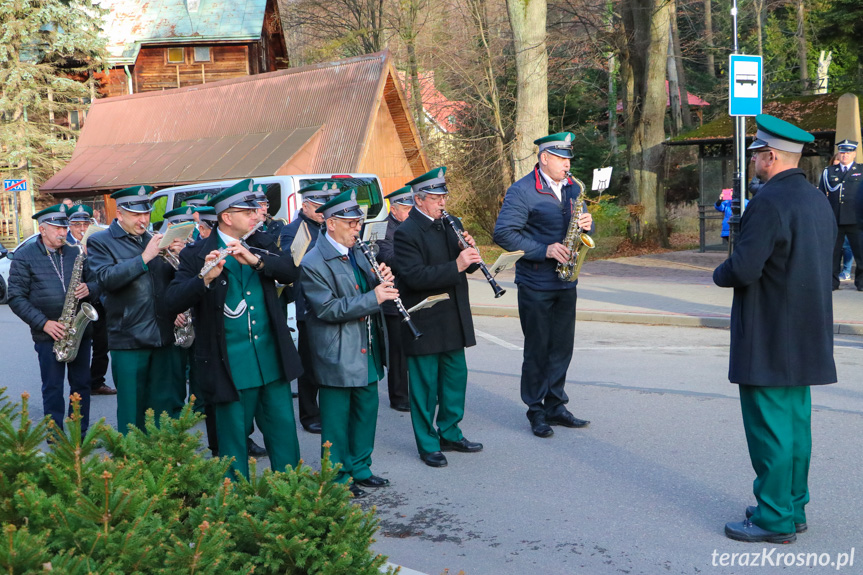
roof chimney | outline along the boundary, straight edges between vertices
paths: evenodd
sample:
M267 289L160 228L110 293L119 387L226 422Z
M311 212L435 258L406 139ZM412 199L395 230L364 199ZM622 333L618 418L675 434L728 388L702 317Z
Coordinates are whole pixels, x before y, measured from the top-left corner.
M193 13L197 12L200 4L201 0L186 0L187 6L187 10L189 13Z

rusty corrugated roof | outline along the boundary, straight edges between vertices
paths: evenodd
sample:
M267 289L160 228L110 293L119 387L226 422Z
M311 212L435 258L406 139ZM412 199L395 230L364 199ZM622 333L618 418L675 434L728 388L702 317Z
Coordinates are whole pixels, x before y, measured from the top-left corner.
M382 98L383 86L392 69L386 52L339 61L177 89L97 100L92 106L70 163L40 187L47 194L107 191L145 183L160 187L205 181L276 174L304 144L316 136L317 150L311 169L315 173L358 172L368 132Z

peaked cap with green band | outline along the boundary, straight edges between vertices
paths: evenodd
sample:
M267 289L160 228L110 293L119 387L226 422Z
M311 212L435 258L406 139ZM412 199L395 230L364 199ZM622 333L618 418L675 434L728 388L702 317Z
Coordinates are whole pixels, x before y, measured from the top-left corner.
M110 197L116 201L117 207L133 213L147 213L152 211L152 207L149 196L153 191L153 186L142 185L144 186L134 186L123 189L113 193Z
M411 187L414 193L435 194L441 195L448 194L448 190L446 186L445 176L447 167L438 167L408 182L406 185Z
M215 208L215 212L218 214L223 212L230 208L247 209L258 209L261 207L255 199L254 183L252 179L244 179L214 196L208 201L208 205Z
M176 223L180 223L194 220L193 214L196 213L196 206L183 206L169 211L164 214L164 221L171 224Z
M260 184L256 184L254 187L255 200L259 202L269 202L269 201L264 190L264 185Z
M343 191L316 210L317 213L323 213L325 220L334 217L345 219L350 219L363 218L364 214L356 200L356 190L352 188Z
M574 139L574 135L570 132L560 132L537 139L533 143L539 147L538 153L546 152L559 157L569 159L573 158L572 143Z
M208 206L201 207L195 207L195 212L199 214L200 220L205 222L216 223L217 219L215 208Z
M40 211L33 215L32 218L36 220L39 225L45 224L60 227L68 227L67 206L61 203L51 206Z
M186 197L183 203L187 206L193 206L197 207L201 206L205 206L211 197L212 194L208 192Z
M67 209L68 218L69 222L85 222L90 223L93 216L93 209L89 206L81 204Z
M322 205L339 193L341 190L340 186L335 182L319 182L301 188L298 192L301 196L303 201L309 201L316 204Z
M405 186L394 191L385 197L390 200L390 204L397 204L407 206L411 206L415 205L414 199L413 195L414 195L413 189L409 186Z
M815 140L813 135L790 123L768 114L760 114L755 117L757 127L756 138L748 148L750 150L759 150L765 148L770 148L791 153L801 153L805 143L809 143Z

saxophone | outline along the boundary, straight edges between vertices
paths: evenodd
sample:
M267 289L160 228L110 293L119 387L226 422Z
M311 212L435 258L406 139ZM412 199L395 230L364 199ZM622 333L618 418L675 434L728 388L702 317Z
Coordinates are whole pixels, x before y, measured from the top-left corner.
M173 330L175 341L174 345L184 349L191 347L195 338L194 328L192 322L191 310L187 310L182 313L185 321L184 325L179 327L175 325ZM170 265L176 270L179 268L179 257L169 250L165 249L160 251L159 255Z
M584 212L584 204L585 186L581 181L575 178L568 171L567 176L571 178L580 191L576 199L577 207L573 210L563 245L570 250L570 256L567 262L557 264L556 269L559 279L566 282L572 282L577 280L581 267L587 256L588 250L594 248L596 244L592 238L583 232L578 223L579 216Z
M76 312L78 305L78 299L74 294L81 282L84 261L86 257L82 246L78 246L79 253L74 262L71 279L66 294L62 314L58 321L65 329L64 337L54 342L53 351L58 362L65 363L71 363L76 359L85 330L90 321L97 321L99 316L91 304L85 302L81 304L80 310ZM72 247L67 241L63 244Z

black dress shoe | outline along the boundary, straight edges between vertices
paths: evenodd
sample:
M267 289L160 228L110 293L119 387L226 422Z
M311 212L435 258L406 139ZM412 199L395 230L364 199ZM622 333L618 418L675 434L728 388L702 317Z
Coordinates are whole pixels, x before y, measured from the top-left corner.
M451 442L442 438L440 439L441 451L454 451L467 453L480 452L483 448L483 444L476 442L472 442L463 437L459 442Z
M395 410L401 412L410 412L410 405L407 403L391 403L390 407Z
M543 438L551 437L554 433L553 429L549 425L543 415L538 415L531 419L530 421L532 432L537 436Z
M104 384L97 387L91 388L91 395L116 395L117 393L116 389L111 388Z
M421 459L426 465L433 467L443 467L447 466L447 461L445 457L442 452L437 451L419 455Z
M587 427L590 423L590 421L583 420L575 418L570 412L566 411L553 417L548 417L547 420L550 425L560 425L572 428L582 428Z
M798 534L806 532L808 529L807 522L801 523L795 523L795 530ZM758 506L747 506L745 511L745 515L746 519L750 519L754 514Z
M349 490L352 494L354 498L361 498L367 495L367 492L360 488L356 485L352 484L349 486Z
M741 522L730 522L725 525L725 533L727 537L734 540L746 542L760 542L784 544L796 542L797 537L796 533L778 533L761 528L747 519Z
M377 488L387 486L391 483L389 480L375 475L371 475L370 477L363 480L355 481L355 484L363 487L372 488Z
M314 434L322 434L322 426L320 422L313 422L302 426L308 432Z
M248 455L255 458L267 456L267 451L265 448L257 445L250 436L247 440L247 447Z

